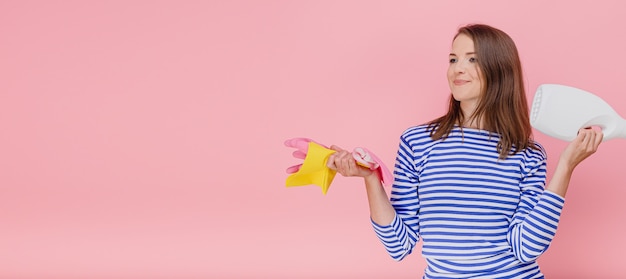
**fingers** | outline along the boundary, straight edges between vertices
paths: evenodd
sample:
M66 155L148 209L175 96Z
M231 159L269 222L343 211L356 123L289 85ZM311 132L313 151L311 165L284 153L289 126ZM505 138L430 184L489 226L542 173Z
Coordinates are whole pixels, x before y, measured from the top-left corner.
M592 137L590 134L591 129L585 128L579 130L579 136L581 139L581 146L583 147L587 147Z
M336 152L330 155L328 160L327 163L327 167L328 167L339 172L343 172L350 168L348 167L349 161L350 153L338 147L333 145L331 149L336 151Z
M354 160L354 157L351 152L350 154L351 155L346 158L347 164L347 173L353 175L357 174L359 170L359 166L357 164L356 160Z
M599 145L603 140L604 133L601 131L597 133L596 134L596 143L595 141L596 147L599 146Z
M340 156L341 155L340 152L344 150L335 145L331 145L330 149L338 152L336 152L330 155L327 161L327 167L333 170L337 170L336 162Z
M292 147L305 153L308 151L308 147L309 143L313 140L306 138L293 138L286 140L283 144L288 147Z
M331 145L330 149L334 150L340 152L338 151L343 151L343 149L335 145Z
M340 173L345 176L349 176L354 175L354 170L356 169L356 165L352 156L350 152L343 150L337 152L338 156L335 160L335 164L336 170Z
M574 168L581 162L596 152L599 145L602 141L603 136L603 132L600 130L588 128L584 128L579 130L577 137L572 141L564 151L561 156L561 157L570 167Z
M286 172L289 174L296 173L301 168L302 164L299 164L292 166L286 169Z
M583 150L583 152L590 153L594 153L597 149L603 138L603 134L602 130L598 129L592 129L592 127L587 127L579 130L579 137L583 139L581 139L581 147Z
M297 150L292 153L293 157L300 159L305 159L307 154L307 153L300 150Z
M333 145L332 147L331 145L331 149L336 151L338 151L330 155L327 161L327 167L333 170L337 171L338 169L339 164L341 163L342 151L341 149Z

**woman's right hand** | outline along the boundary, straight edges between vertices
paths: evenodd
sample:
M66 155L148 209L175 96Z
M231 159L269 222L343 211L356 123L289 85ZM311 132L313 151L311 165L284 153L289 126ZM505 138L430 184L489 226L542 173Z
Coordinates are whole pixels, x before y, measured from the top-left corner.
M344 150L337 146L333 145L329 148L337 152L330 155L327 162L327 167L333 170L335 170L343 176L345 177L349 177L353 176L358 177L367 177L371 175L376 175L376 173L368 168L358 165L351 152L346 150Z

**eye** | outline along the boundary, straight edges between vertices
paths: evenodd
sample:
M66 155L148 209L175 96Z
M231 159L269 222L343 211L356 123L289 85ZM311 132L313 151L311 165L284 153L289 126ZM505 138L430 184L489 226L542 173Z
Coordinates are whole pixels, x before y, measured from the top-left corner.
M476 58L475 57L471 57L470 59L469 57L469 62L474 63L476 62Z
M449 61L449 63L456 63L457 61L457 59L455 58L450 58Z

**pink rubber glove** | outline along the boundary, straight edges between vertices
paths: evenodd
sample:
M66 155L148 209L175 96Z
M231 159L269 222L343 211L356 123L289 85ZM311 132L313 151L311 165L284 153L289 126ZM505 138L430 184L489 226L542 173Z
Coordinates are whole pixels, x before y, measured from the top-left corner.
M326 148L328 148L327 146L323 145L312 140L308 138L291 138L284 142L285 146L295 148L297 149L291 154L296 158L301 159L305 158L308 151L309 142L314 142ZM296 173L300 168L302 164L298 164L287 168L286 172L289 174Z
M365 148L359 147L354 149L352 154L355 160L360 164L370 168L372 170L378 170L380 178L384 185L392 185L393 181L393 176L381 159L377 157L374 153Z

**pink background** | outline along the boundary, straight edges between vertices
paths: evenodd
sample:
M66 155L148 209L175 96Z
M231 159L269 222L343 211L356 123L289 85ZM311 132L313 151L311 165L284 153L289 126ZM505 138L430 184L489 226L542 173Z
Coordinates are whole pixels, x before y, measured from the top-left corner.
M286 138L303 136L349 148L366 145L392 166L400 133L406 128L443 114L449 92L445 78L449 45L457 27L471 22L487 23L503 29L515 39L522 56L530 102L539 83L560 83L595 92L626 117L624 49L626 18L618 0L585 4L569 1L291 1L2 1L0 8L0 278L420 278L425 264L418 250L398 264L389 258L370 227L365 193L359 179L337 178L325 197L318 186L285 188L285 168L298 162L282 144ZM623 254L626 249L624 214L624 140L618 139L604 143L597 154L579 166L574 176L557 236L540 263L548 278L613 278L626 275ZM550 175L565 143L536 132L536 137L548 149Z

